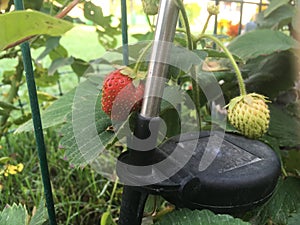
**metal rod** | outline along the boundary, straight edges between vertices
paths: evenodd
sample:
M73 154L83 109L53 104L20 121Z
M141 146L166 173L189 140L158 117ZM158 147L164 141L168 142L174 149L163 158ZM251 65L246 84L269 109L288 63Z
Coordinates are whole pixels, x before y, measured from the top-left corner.
M31 54L29 45L28 41L21 44L21 48L25 72L28 91L29 96L33 122L35 135L39 158L40 166L44 188L44 192L49 219L50 225L57 225L56 220L52 191L46 153L46 149L44 139L40 113L39 106L34 77ZM23 0L14 0L16 10L24 10Z
M126 0L121 0L121 15L122 35L122 39L123 57L123 63L124 65L128 65L129 61L128 56L128 33L127 16L127 9Z
M242 30L242 26L243 12L244 3L242 2L241 1L240 8L240 16L239 25L238 34L240 35Z
M158 116L160 107L161 99L165 85L162 81L162 79L154 79L157 78L165 78L167 74L168 65L165 63L170 56L169 48L171 43L174 39L178 17L179 10L174 0L160 0L160 6L153 45L152 50L150 61L148 69L148 73L145 88L144 98L141 111L141 115L147 118L150 118Z
M259 14L262 10L262 6L263 4L262 0L260 0L259 7Z

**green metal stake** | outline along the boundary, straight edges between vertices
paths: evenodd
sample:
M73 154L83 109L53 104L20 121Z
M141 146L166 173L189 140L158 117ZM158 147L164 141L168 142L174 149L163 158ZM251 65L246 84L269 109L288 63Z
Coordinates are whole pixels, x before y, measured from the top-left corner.
M28 41L21 44L21 48L23 60L24 67L26 76L27 85L30 101L34 130L38 152L43 184L44 186L44 191L48 213L50 225L57 225L56 221L54 205L49 173L48 165L47 161L46 150L44 139L40 113L34 77L31 54L29 45ZM24 10L23 0L14 0L16 10Z
M128 33L127 16L127 7L126 0L121 0L121 18L122 32L123 56L123 63L124 65L128 65L129 61L128 52Z

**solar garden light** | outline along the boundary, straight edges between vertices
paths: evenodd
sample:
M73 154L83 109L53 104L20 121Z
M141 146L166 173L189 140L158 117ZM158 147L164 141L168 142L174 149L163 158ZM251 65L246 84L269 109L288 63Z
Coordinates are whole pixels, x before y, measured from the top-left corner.
M141 224L144 207L148 194L160 195L179 208L202 209L209 209L217 213L226 213L235 214L249 210L265 202L272 195L280 173L280 162L272 149L265 144L257 140L249 139L244 136L216 131L186 132L169 139L162 144L156 146L158 132L162 123L159 113L160 106L163 96L168 69L168 61L174 48L172 44L178 19L179 9L175 0L161 0L156 28L148 70L145 88L144 98L141 111L137 118L133 137L128 140L128 151L120 155L117 167L117 172L120 179L125 185L124 187L119 221L119 225L137 225Z

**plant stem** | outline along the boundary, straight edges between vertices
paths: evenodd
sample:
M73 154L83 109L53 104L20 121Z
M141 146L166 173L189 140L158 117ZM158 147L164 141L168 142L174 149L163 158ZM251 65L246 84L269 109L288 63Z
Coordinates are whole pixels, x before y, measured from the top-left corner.
M207 18L206 22L202 30L201 35L204 34L208 26L209 21L212 15L213 14L209 14Z
M197 74L195 70L195 66L192 66L191 69L191 80L193 89L192 90L192 94L198 117L198 121L200 129L201 129L201 112L200 107L201 109L200 100L200 91L199 86L197 82ZM191 50L193 50L195 45L193 44L193 40L188 19L188 17L183 4L181 0L176 0L177 5L182 15L182 17L186 31L188 45L188 49Z
M180 0L176 0L177 6L178 6L181 13L184 24L184 27L186 30L188 45L188 49L191 50L193 50L193 47L192 36L189 23L187 14L184 7L183 2Z
M134 73L137 73L138 72L142 62L142 60L144 57L146 53L152 45L153 41L150 41L145 47L137 60L137 62L133 70L134 70Z
M117 187L119 179L120 178L116 177L112 192L109 200L109 204L107 210L107 212L110 212L111 210L113 200Z
M229 59L235 71L238 82L240 93L240 95L245 95L247 94L245 86L244 81L239 68L236 62L233 57L233 56L224 44L216 37L211 35L206 34L202 34L198 37L197 42L204 38L207 38L212 40L213 41L222 49Z
M150 31L153 32L154 32L154 30L150 20L149 15L146 14L146 18L149 26L150 27Z

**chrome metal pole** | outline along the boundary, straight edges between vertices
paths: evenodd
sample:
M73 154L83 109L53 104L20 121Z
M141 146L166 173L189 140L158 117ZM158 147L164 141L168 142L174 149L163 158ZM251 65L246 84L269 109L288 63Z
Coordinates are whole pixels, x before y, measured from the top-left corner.
M148 68L148 73L146 81L145 89L144 98L141 111L141 116L146 118L150 118L158 116L160 107L161 99L165 85L161 80L167 76L168 66L167 62L170 55L170 48L175 36L176 27L178 20L179 9L176 4L175 0L161 0L160 5L157 23L155 33L151 56Z

